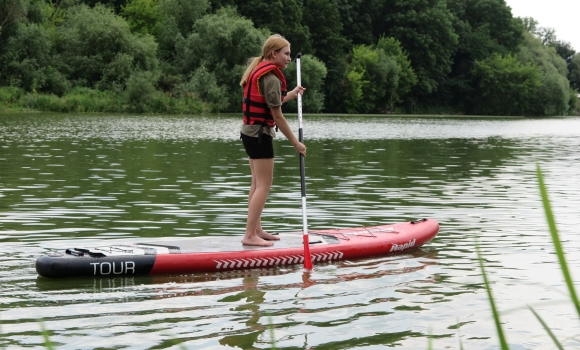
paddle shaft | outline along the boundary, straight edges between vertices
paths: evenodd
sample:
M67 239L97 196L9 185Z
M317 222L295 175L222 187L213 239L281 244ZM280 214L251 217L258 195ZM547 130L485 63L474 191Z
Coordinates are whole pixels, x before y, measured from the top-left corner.
M303 227L304 256L304 268L308 270L312 270L312 261L309 249L309 240L307 222L306 197L305 168L305 159L304 155L300 154L300 167L301 185L302 205ZM299 140L302 144L304 141L303 133L302 102L302 95L299 93L297 97L299 129ZM301 87L301 67L300 65L301 53L298 53L296 57L297 75L297 85Z

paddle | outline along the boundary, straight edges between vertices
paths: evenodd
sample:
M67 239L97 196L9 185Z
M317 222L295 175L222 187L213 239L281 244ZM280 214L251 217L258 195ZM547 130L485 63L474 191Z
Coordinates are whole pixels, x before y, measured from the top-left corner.
M303 225L304 260L304 268L307 270L312 270L312 261L309 248L309 240L307 224L306 204L305 163L304 155L300 154L300 165L301 185L302 203ZM299 131L299 141L303 144L302 112L302 97L299 93L297 97L298 109ZM300 65L301 53L298 53L296 57L297 73L297 85L301 87L301 74Z

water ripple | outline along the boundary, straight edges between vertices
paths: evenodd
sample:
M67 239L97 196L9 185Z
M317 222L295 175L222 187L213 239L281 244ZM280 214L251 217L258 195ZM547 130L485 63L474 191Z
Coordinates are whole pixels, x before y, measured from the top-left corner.
M568 301L547 228L536 179L536 164L541 164L566 252L580 249L577 233L580 179L580 119L409 118L306 116L306 135L309 152L306 163L309 227L313 229L370 225L427 217L436 218L442 224L439 236L420 250L406 254L316 265L312 274L304 273L299 266L245 271L181 275L51 280L38 277L33 264L38 255L72 246L98 244L105 239L117 242L152 241L165 238L243 234L250 177L248 163L238 138L239 117L160 116L20 115L0 118L0 292L1 348L42 347L38 319L42 319L57 348L173 348L177 341L192 349L271 348L271 325L277 348L326 348L339 349L393 347L426 349L431 335L434 348L450 348L493 349L498 343L474 249L479 243L511 348L547 348L553 344L525 306L532 305L568 347L578 347L576 314ZM269 231L300 230L302 215L298 158L290 145L280 136L276 142L275 181L261 223ZM573 276L579 277L580 257L569 252L568 259Z

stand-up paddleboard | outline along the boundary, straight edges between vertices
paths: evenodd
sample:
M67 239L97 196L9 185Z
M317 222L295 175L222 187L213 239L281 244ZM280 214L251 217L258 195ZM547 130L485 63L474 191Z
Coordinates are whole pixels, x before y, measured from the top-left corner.
M280 233L280 240L270 247L242 246L239 236L220 236L202 237L142 243L69 248L62 252L55 252L39 257L36 262L36 270L40 276L52 278L83 276L105 276L159 274L177 274L271 267L281 265L301 264L304 260L303 233ZM430 241L437 235L439 228L437 221L430 219L422 219L416 221L369 227L349 228L310 231L309 247L313 263L326 262L398 253L416 249Z

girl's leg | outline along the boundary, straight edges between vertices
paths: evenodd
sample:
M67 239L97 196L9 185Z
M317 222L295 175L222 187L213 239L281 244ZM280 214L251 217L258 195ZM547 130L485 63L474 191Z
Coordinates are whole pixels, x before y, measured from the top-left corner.
M266 233L261 227L260 218L264 207L272 184L273 176L274 159L249 159L252 176L252 182L248 202L248 213L246 231L242 241L245 245L268 246L272 246L273 242L267 242L264 238L272 240L279 238Z
M262 238L266 240L279 240L281 239L277 236L272 235L268 233L262 228L261 223L261 211L260 213L260 217L259 217L257 226L255 231L258 237ZM256 177L252 176L252 186L250 192L248 203L250 203L254 192L256 187L255 182L255 178ZM272 171L270 176L268 188L268 192L269 193L272 184L273 174L273 161L272 164ZM253 166L251 163L250 165L251 169ZM262 209L262 211L265 205L265 203ZM269 195L267 194L266 193L266 197ZM252 173L253 175L253 171L252 169Z

